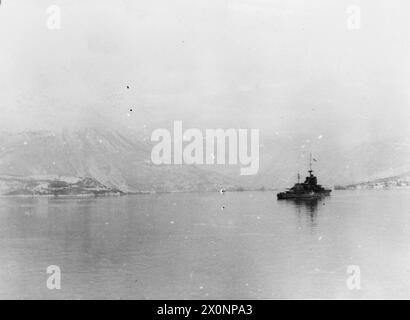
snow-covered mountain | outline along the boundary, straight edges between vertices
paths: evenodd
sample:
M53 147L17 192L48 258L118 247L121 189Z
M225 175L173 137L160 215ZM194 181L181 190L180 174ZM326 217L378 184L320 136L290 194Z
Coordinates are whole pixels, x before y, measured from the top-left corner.
M62 131L58 133L46 131L28 132L15 134L0 132L0 175L35 178L40 179L46 175L73 177L86 177L93 178L107 187L119 189L124 192L200 191L209 190L217 190L222 187L229 187L234 186L234 181L222 175L206 171L194 166L182 165L159 166L151 163L151 145L133 136L128 137L116 131L96 128L72 131Z
M392 138L380 140L356 142L352 141L348 143L341 142L337 138L282 135L270 137L262 136L260 140L260 167L257 175L238 177L239 183L244 186L255 188L263 187L270 188L282 188L292 186L297 180L297 174L301 173L302 179L309 169L309 155L311 151L316 161L313 161L313 169L318 178L320 183L329 186L338 184L344 185L400 175L410 172L410 137ZM233 176L238 176L238 169L233 167L222 167L214 166L209 169Z
M307 173L308 165L309 152L313 151L313 157L317 159L317 162L313 162L313 168L321 183L328 185L353 183L398 175L410 172L410 141L409 137L403 137L399 139L389 139L361 142L353 145L351 144L345 145L336 140L328 140L326 137L321 139L321 143L312 144L313 137L310 142L305 139L300 139L294 138L294 142L275 144L280 146L276 153L268 152L265 159L261 158L261 172L265 166L272 176L281 176L285 179L296 180L296 174L295 169L298 168L301 174ZM266 142L267 148L273 150L274 141ZM283 168L281 173L279 168Z
M346 185L406 174L410 171L410 144L409 137L379 141L365 142L344 145L337 140L324 137L299 137L287 135L260 138L260 168L258 174L251 176L239 176L240 165L211 165L207 166L187 165L154 165L151 161L151 152L153 145L148 137L120 130L88 128L79 130L63 130L59 132L43 131L16 133L0 133L0 176L26 177L32 180L44 180L44 176L84 178L92 178L108 188L118 189L125 192L207 191L240 187L249 188L280 188L291 186L296 180L298 171L302 176L308 169L309 152L313 152L315 158L314 169L320 183L327 185ZM2 190L7 189L6 181Z

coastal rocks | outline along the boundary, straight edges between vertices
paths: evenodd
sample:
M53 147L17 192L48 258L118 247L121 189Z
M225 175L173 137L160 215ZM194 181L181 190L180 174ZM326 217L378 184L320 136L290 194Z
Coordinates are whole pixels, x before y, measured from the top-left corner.
M123 193L120 190L108 187L102 184L98 181L92 178L64 177L40 176L32 177L0 176L0 195L29 195L33 196L48 195L59 196L82 195L92 195L96 196L101 195L119 195Z

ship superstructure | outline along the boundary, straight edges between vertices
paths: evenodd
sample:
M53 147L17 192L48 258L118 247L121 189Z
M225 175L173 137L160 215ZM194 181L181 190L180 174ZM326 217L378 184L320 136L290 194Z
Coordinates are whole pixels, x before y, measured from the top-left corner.
M278 200L285 199L314 199L330 195L332 189L326 189L321 185L317 183L317 177L313 174L312 165L312 157L310 154L310 167L308 171L310 175L306 177L304 182L300 184L300 176L298 173L298 182L291 188L286 191L278 193L277 196Z

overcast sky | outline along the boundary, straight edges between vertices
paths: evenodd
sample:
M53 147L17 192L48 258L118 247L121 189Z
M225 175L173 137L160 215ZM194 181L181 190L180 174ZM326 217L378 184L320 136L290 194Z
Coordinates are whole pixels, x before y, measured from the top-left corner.
M3 0L0 9L0 130L56 129L64 127L112 124L119 127L141 128L144 124L153 129L159 126L170 126L174 120L183 120L186 127L213 128L259 128L265 136L275 132L291 132L297 134L313 134L340 135L347 139L377 138L383 135L404 135L409 133L410 37L410 4L406 1L343 1L313 0L308 1L232 0L128 0L84 0L56 1ZM49 30L46 26L47 16L46 9L54 3L61 8L61 30ZM349 30L346 25L348 14L345 10L351 3L361 7L361 29Z

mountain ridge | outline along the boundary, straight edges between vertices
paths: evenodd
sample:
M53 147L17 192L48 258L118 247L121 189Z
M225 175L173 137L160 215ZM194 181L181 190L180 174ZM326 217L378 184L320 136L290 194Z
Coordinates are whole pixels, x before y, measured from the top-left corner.
M0 175L31 177L48 175L92 178L109 188L120 190L124 193L190 191L215 191L221 188L235 190L241 189L252 190L263 188L268 189L289 187L296 181L298 172L302 174L308 170L308 161L310 151L317 160L313 168L321 184L326 185L346 185L399 175L410 171L410 145L405 138L359 143L351 147L341 144L337 140L321 136L317 137L282 135L271 137L261 137L260 146L260 168L258 174L251 176L239 176L240 165L154 165L151 161L151 152L153 145L148 136L140 132L132 132L125 129L117 130L110 128L86 128L75 130L43 131L32 131L16 133L0 132Z
M180 191L198 191L217 190L222 187L233 187L235 182L231 179L216 173L210 173L199 168L187 165L175 166L161 166L153 165L150 160L151 150L149 144L134 138L129 138L118 132L109 130L92 129L88 128L80 131L71 131L63 130L58 133L50 131L25 132L15 134L1 133L0 138L0 175L26 177L50 175L77 177L90 177L110 188L118 189L124 192L157 192Z

